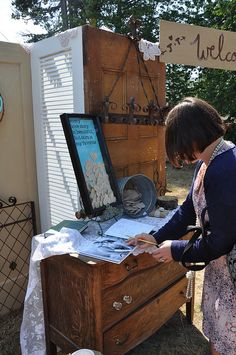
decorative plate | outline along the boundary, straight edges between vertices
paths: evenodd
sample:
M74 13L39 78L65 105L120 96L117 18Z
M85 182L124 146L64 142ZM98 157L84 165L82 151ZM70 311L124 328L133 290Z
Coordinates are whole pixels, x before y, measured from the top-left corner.
M2 97L0 94L0 122L2 120L4 113L4 102Z

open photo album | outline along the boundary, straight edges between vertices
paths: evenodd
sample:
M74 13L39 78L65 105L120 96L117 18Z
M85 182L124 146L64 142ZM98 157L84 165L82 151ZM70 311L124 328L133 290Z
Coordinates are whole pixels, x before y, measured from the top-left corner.
M131 237L141 233L149 233L153 230L153 226L145 223L139 222L132 220L122 218L110 226L106 231L103 236L99 236L95 238L86 245L86 250L81 251L80 254L115 263L119 264L129 256L133 252L136 247L128 245L126 241Z

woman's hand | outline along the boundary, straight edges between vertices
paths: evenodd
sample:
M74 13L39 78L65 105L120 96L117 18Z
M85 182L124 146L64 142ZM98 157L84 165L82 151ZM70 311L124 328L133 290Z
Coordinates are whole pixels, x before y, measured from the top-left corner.
M171 250L171 245L172 241L171 240L167 240L165 241L159 245L159 248L156 248L156 250L152 252L152 256L157 260L155 261L167 263L173 260Z
M138 246L140 249L144 250L148 247L150 247L150 244L140 241L139 241L140 239L145 240L146 240L155 244L157 244L156 240L155 239L152 235L144 233L142 233L128 239L127 242L128 245Z
M156 261L161 262L167 263L173 260L171 250L171 245L172 241L171 240L167 240L162 243L158 245L157 246L153 252L152 250L152 255ZM138 244L139 249L145 250L148 247L150 247L150 244L140 241L140 239L149 241L153 243L158 244L153 236L149 234L144 233L142 234L136 235L136 236L127 240L127 244L130 245L137 246Z

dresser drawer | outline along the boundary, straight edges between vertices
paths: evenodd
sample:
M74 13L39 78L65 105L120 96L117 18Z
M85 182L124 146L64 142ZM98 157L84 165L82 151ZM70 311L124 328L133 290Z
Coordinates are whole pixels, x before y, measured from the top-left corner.
M160 263L159 263L148 253L144 253L137 256L131 255L120 264L119 265L111 263L105 262L99 262L101 270L100 272L101 278L101 288L103 289L108 288L115 284L119 283L130 277L130 276L153 267L156 266L160 267ZM178 269L182 274L186 272L186 269L179 265L175 264L176 265L174 268ZM193 234L192 232L185 235L182 239L189 239Z
M125 319L121 321L106 332L104 334L104 354L107 355L113 354L114 355L121 355L125 353L142 342L159 328L175 313L178 308L186 302L185 294L187 285L187 279L184 277L169 289L161 294L157 297Z
M131 255L120 264L119 265L111 263L106 263L102 265L101 276L101 280L102 288L107 288L115 284L119 283L132 275L146 269L147 269L160 264L153 258L152 258L150 254L144 253L137 256Z
M149 299L168 287L172 283L179 279L186 273L185 269L175 262L166 264L158 263L156 266L132 275L127 279L122 282L102 291L102 306L103 304L102 312L104 330L106 329L132 312Z

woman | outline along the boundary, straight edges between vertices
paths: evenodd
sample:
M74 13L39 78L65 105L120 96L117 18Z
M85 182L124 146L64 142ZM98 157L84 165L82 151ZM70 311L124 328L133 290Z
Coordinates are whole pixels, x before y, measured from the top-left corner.
M203 318L203 331L210 341L212 354L231 355L236 355L236 293L227 266L226 257L236 242L236 149L234 144L223 140L225 129L223 121L217 111L205 101L195 98L186 98L171 110L166 120L166 150L170 162L177 166L181 160L188 163L198 161L191 189L185 201L168 223L152 236L147 234L138 235L127 243L137 245L139 238L157 242L160 246L152 255L157 261L168 262L172 260L180 261L185 247L188 241L182 240L176 240L186 234L187 225L200 225L200 219L203 209L207 208L205 219L209 227L206 238L201 238L196 241L184 260L188 262L210 262L205 270L202 302ZM144 244L139 248L145 248Z

